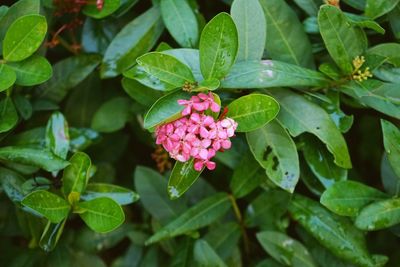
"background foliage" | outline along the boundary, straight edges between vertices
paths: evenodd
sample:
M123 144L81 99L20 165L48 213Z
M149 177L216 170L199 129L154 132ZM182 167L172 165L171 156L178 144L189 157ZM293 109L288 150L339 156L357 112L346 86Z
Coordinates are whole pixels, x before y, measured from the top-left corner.
M339 267L400 266L400 131L398 127L400 116L400 0L303 0L242 0L206 1L186 0L53 0L5 0L0 7L0 206L0 266L269 266L308 266ZM152 133L157 125L178 118L182 108L176 103L176 99L188 99L193 91L212 91L239 125L231 150L217 153L216 171L195 172L190 162L173 164L161 147L156 147Z

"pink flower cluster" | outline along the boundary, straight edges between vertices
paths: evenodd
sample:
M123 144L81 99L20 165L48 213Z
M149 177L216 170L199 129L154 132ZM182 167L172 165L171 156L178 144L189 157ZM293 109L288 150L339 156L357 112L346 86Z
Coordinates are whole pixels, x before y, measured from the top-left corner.
M208 94L201 93L195 96L192 96L190 100L178 100L178 104L186 107L182 112L183 117L172 122L157 127L156 132L156 143L162 145L172 158L182 162L186 162L192 157L195 159L194 164L194 169L199 172L205 167L210 170L215 169L216 163L210 160L216 155L216 151L222 151L230 148L231 144L230 137L234 136L235 131L237 127L237 123L232 118L225 118L216 121L213 117L205 114L207 110L218 112L220 111L220 105L215 102L212 92Z

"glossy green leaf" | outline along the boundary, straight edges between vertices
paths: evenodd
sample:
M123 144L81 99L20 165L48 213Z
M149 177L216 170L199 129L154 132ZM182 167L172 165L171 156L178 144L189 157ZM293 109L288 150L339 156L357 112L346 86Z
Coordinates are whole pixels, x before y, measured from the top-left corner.
M3 41L3 54L4 58L8 61L20 61L25 59L32 55L39 47L43 41L47 31L47 23L45 17L38 15L26 15L14 21L8 29Z
M317 16L319 9L320 5L322 5L323 1L321 0L294 0L294 2L310 16Z
M279 105L277 101L273 98L269 96L262 94L251 94L239 98L233 101L227 106L228 112L226 116L234 120L238 123L237 132L247 132L255 130L263 126L272 120L276 117L279 111Z
M99 137L99 133L91 129L87 128L71 128L70 131L70 151L75 152L84 150L91 145L100 139Z
M309 86L322 87L326 86L330 83L325 76L321 73L294 65L276 61L265 60L261 61L251 61L239 62L234 65L229 73L221 82L221 88L238 88L245 89L279 87L290 87Z
M97 53L104 54L108 46L114 37L117 33L119 28L117 27L116 23L113 23L109 20L100 20L94 19L87 17L83 25L82 31L82 35L81 40L82 50L88 53Z
M53 66L53 75L50 80L43 84L38 88L36 92L37 96L42 98L49 99L56 102L60 102L67 94L68 90L69 90L76 86L80 83L91 74L98 65L100 61L100 56L93 54L82 54L77 56L69 57L58 62Z
M316 266L316 265L310 254L305 246L298 241L282 233L273 231L264 231L256 234L258 240L261 244L264 249L275 259L281 263L286 265L295 267Z
M387 13L393 9L400 1L398 0L367 0L366 2L365 11L365 15L374 19L383 15Z
M267 176L277 185L283 189L292 193L293 192L298 181L300 172L299 167L299 160L295 144L287 132L277 120L275 120L264 126L264 127L246 134L247 140L251 151L258 162L266 171Z
M195 205L183 213L164 227L159 230L152 236L146 241L146 244L150 244L161 241L161 240L174 237L180 235L193 231L208 225L215 221L226 213L229 209L231 205L228 194L222 193L217 193L212 196L205 199L199 202Z
M300 21L295 13L284 0L276 0L272 1L264 0L260 0L260 3L264 11L267 24L267 28L266 49L268 54L272 59L281 61L305 67L313 68L314 64L312 54L311 45Z
M143 85L155 90L162 91L170 91L177 88L176 87L176 86L162 81L155 76L145 71L144 67L143 67L139 65L135 65L134 67L123 72L123 76L127 78L132 79L137 81Z
M121 82L123 88L128 95L137 102L141 104L146 107L149 107L157 101L163 95L162 92L157 91L145 86L138 82L138 81L126 78L123 78Z
M195 81L192 73L189 67L175 58L175 57L158 52L151 52L139 57L136 60L139 65L143 67L144 70L157 78L161 81L172 85L176 88L181 87L187 82L193 83Z
M287 128L291 135L295 137L305 132L311 133L319 138L322 142L326 144L328 149L334 156L334 162L339 166L343 168L351 168L351 161L345 140L339 130L325 110L313 103L307 100L303 97L288 90L271 90L270 94L279 102L281 109L277 119ZM292 104L296 102L296 106ZM307 116L303 116L303 114L307 114Z
M231 10L231 15L236 25L238 33L239 43L239 48L237 57L237 61L259 60L262 58L264 51L266 36L266 31L267 27L262 7L258 0L236 0L232 3Z
M68 162L56 156L52 153L45 150L26 147L20 146L9 146L5 147L0 147L0 160L3 161L22 164L32 166L38 167L50 172L57 171L62 169L69 165Z
M392 11L388 13L388 17L391 28L394 35L396 39L400 39L400 20L398 19L400 15L400 5L398 4Z
M94 115L92 119L91 128L99 132L109 133L114 132L123 128L127 122L131 119L131 111L132 101L125 97L115 97L103 103L99 108Z
M105 197L101 197L92 200L76 203L79 210L79 215L89 228L96 232L102 233L106 233L111 231L117 228L124 222L125 218L124 212L119 204L110 198Z
M30 119L33 113L33 109L32 104L28 98L28 96L24 96L20 94L14 94L13 99L15 107L21 117L25 120L26 120Z
M59 112L54 112L51 116L47 124L46 131L46 145L54 154L63 159L66 159L69 149L69 145L70 141L68 124L63 114Z
M364 50L364 45L363 40L360 39L354 27L350 25L344 13L336 7L331 5L323 5L320 10L318 16L318 21L320 32L326 47L329 53L338 66L342 69L344 73L349 74L353 71L352 61L355 57L363 54Z
M336 183L336 182L346 180L347 178L347 170L340 167L335 164L333 157L322 143L315 139L310 136L307 136L302 139L305 143L303 150L304 157L308 165L313 173L318 179L325 188L328 188Z
M388 196L382 192L377 190L376 189L354 181L341 181L335 183L324 192L321 197L320 202L326 207L337 214L344 216L356 216L363 207L372 202L381 200L387 198Z
M389 161L386 153L383 153L381 162L381 166L380 170L381 178L385 191L392 195L397 196L400 194L400 177L395 174L394 170Z
M24 197L25 194L24 194L22 186L25 181L23 176L22 176L16 172L13 171L2 167L0 167L0 183L2 190L3 193L12 201L16 203L17 203L21 202Z
M373 231L383 229L400 223L400 199L396 198L397 199L391 199L379 201L373 203L363 208L357 217L355 221L355 225L360 229L369 231Z
M18 115L12 100L10 97L5 97L4 99L0 100L0 133L3 133L8 131L12 129L18 122Z
M248 206L246 210L246 216L245 223L247 227L258 227L262 229L275 230L279 230L279 226L278 224L281 218L287 211L287 207L289 203L292 196L290 193L283 191L279 189L271 189L273 190L262 191Z
M168 194L171 199L176 199L183 195L192 185L197 179L200 176L201 172L195 170L193 166L194 164L194 159L192 159L184 163L177 161L175 164L170 176L168 183Z
M198 42L199 36L199 27L197 19L195 14L189 4L186 0L161 0L160 5L161 13L163 21L166 27L172 36L177 42L180 46L185 47L196 47Z
M352 13L345 13L346 16L349 22L353 25L363 28L368 28L373 30L377 32L378 33L383 34L385 33L385 29L382 27L376 22L366 17L358 15L356 15Z
M200 61L200 54L199 50L195 49L183 48L178 49L165 50L162 53L170 55L174 57L186 65L190 68L194 76L196 81L200 81L204 80L203 76L201 72Z
M31 86L40 84L45 82L51 78L52 74L52 68L49 62L43 57L34 55L22 61L18 62L9 63L8 66L14 70L16 74L16 84L23 86Z
M394 125L390 122L385 120L381 120L381 124L383 135L383 141L385 150L389 161L391 166L398 177L400 177L400 130Z
M176 100L183 99L188 99L192 96L188 93L180 90L177 91L173 92L166 95L157 100L149 110L144 118L144 128L149 129L154 127L160 124L165 123L176 120L181 117L181 113L185 107L178 104Z
M387 58L387 61L397 67L400 67L400 56L398 52L400 48L400 44L396 43L384 43L375 46L367 50L368 54L372 54L382 56Z
M235 61L238 50L238 33L234 22L228 13L220 13L207 23L202 32L199 45L200 55L200 64L201 72L205 79L215 78L217 79L221 79L228 74L230 69Z
M200 239L195 242L194 247L194 258L198 265L199 266L205 266L226 267L227 266L214 250L208 243L207 241Z
M241 198L247 195L263 182L267 179L264 169L260 165L254 158L253 154L249 150L243 157L239 164L235 167L230 184L230 187L234 196L237 198Z
M132 21L124 26L124 27L115 37L106 50L101 68L101 74L102 78L109 78L114 77L133 66L137 57L150 50L155 44L163 30L163 25L158 7L153 7L144 13L136 18Z
M12 86L16 81L16 79L17 77L15 72L10 66L3 63L1 64L0 65L0 92L6 90Z
M134 179L135 185L136 190L140 196L140 201L144 207L154 218L158 220L163 224L167 222L176 217L185 210L185 204L181 201L174 201L170 200L167 194L167 182L165 178L155 171L149 168L138 166L135 171L134 175Z
M64 170L62 178L63 184L62 190L64 195L68 200L72 204L78 202L80 198L80 195L84 192L89 179L91 163L90 157L83 152L76 152L69 160L71 164Z
M214 227L211 227L207 234L204 236L204 240L209 244L222 259L225 260L233 253L235 253L235 249L238 244L241 235L240 226L235 222L229 222L227 223L220 224Z
M104 0L102 8L99 9L95 3L86 4L82 10L83 13L88 16L93 18L100 19L108 16L115 12L119 7L120 5L120 0Z
M59 240L64 229L65 224L67 220L67 218L64 219L57 223L53 223L49 220L44 230L39 242L39 245L44 251L49 252L53 250L56 246Z
M0 40L3 40L6 33L10 25L17 19L25 15L34 14L39 14L40 8L40 2L36 0L21 0L16 2L8 9L6 14L4 14L4 16L0 18ZM0 55L2 50L2 42L0 42Z
M65 218L66 218L69 212L70 208L70 204L62 198L54 194L47 191L42 190L38 190L31 193L24 198L21 203L25 206L33 210L46 218L53 223L57 223L61 222Z
M112 199L120 205L127 205L137 201L139 199L139 195L134 192L133 191L123 187L111 184L99 183L91 183L87 185L86 189L81 197L82 201L88 201L96 198L103 197L107 197Z
M352 97L356 100L363 105L368 106L378 111L395 118L400 118L400 96L398 88L396 84L389 83L385 83L378 80L368 79L368 80L361 82L362 83L353 81L344 85L340 87L340 91Z
M319 243L325 247L338 257L350 262L358 266L366 267L381 266L375 263L373 259L369 254L366 248L366 244L364 236L362 232L357 230L348 219L332 214L318 203L308 198L296 194L289 207L289 211L295 220L311 235L319 241Z

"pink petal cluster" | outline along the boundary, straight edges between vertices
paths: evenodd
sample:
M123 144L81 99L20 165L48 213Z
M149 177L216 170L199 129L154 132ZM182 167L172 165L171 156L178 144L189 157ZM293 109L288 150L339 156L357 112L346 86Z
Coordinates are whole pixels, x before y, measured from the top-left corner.
M237 124L232 118L224 118L220 120L216 120L211 116L204 114L208 110L220 112L220 105L215 102L212 92L208 94L201 93L195 96L192 96L190 100L178 100L178 104L185 107L182 113L182 118L160 126L156 130L156 143L162 145L172 158L182 162L185 162L194 157L194 169L199 172L205 167L210 170L215 169L216 163L210 160L216 155L216 151L222 151L230 148L231 144L230 137L234 136Z

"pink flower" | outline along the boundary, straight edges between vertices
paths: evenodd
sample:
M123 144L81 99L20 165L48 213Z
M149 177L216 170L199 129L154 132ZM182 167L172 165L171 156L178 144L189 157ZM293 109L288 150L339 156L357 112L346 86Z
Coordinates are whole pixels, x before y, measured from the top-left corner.
M227 118L217 121L211 116L204 114L208 109L214 112L220 112L220 106L214 101L214 96L211 92L208 94L200 93L196 96L192 96L189 100L178 100L178 104L185 106L182 112L183 117L174 121L157 127L155 132L157 144L162 144L166 151L169 152L170 157L182 162L187 162L190 158L194 158L194 170L199 171L205 168L212 170L216 168L216 163L210 160L215 156L217 151L222 151L231 147L231 142L229 138L233 136L238 124L233 119Z

